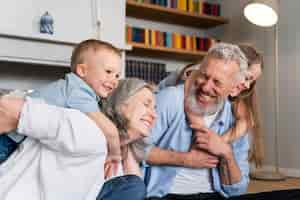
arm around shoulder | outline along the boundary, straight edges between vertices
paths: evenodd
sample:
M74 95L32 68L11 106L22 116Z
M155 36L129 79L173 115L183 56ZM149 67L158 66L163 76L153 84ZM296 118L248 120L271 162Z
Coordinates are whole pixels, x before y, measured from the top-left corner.
M12 97L4 97L0 96L0 134L3 133L5 133L16 129L20 116L21 111L24 104L24 99L20 98Z
M177 152L169 150L162 149L158 147L153 147L149 150L147 158L147 163L154 165L166 165L181 166L185 166L187 163L187 153L183 152Z
M48 105L40 101L29 98L26 98L26 101L23 107L18 126L18 132L32 138L37 140L43 144L49 146L50 149L54 149L57 151L63 152L67 154L86 155L104 153L106 153L106 141L103 135L99 134L99 128L87 117L82 113L76 110L62 108L54 106Z
M245 194L247 191L248 186L249 182L249 163L248 159L249 145L249 140L248 135L244 135L239 139L234 142L233 141L232 148L234 157L237 164L240 170L241 174L241 178L239 182L232 184L228 185L224 184L222 185L223 191L227 196L235 196Z
M234 102L233 105L233 112L235 116L235 122L234 127L230 128L222 137L223 138L225 142L231 143L238 139L246 134L248 129L252 126L248 111L246 105L243 100L239 100L238 102Z

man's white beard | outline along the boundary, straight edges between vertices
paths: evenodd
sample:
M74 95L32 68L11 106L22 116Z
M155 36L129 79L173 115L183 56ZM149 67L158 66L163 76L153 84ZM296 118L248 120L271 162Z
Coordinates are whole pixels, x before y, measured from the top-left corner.
M208 115L212 115L219 111L223 106L224 100L220 98L218 99L216 104L207 106L205 107L201 106L197 101L196 96L196 87L194 86L192 86L187 97L187 101L186 101L188 108L193 114L201 116Z

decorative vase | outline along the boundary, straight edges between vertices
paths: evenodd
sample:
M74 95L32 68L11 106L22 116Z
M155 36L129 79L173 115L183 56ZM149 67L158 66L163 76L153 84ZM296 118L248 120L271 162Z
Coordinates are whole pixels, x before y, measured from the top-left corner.
M40 33L52 34L51 35L54 33L54 20L52 16L50 15L48 11L43 15L41 16L40 21Z

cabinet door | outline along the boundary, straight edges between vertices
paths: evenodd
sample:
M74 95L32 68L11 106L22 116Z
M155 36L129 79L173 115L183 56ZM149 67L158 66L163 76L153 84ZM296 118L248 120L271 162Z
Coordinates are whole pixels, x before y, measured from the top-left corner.
M97 0L97 6L98 12L97 16L100 23L100 39L109 42L113 44L117 47L123 49L125 49L125 8L126 4L125 0Z
M28 0L24 1L16 0L2 0L0 10L0 33L4 34L20 36L26 36L41 39L51 39L64 42L76 43L82 40L96 36L96 20L95 15L94 0L78 0L74 1L64 0ZM39 33L39 25L40 17L47 12L54 18L54 35L42 34Z

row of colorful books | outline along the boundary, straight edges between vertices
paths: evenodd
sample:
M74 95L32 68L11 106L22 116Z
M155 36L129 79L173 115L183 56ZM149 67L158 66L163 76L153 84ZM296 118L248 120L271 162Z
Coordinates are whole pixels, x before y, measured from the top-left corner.
M158 84L162 79L166 77L167 74L166 69L166 65L162 63L150 62L143 61L130 59L131 60L126 60L125 76L128 77L134 77L142 79L148 82L154 83Z
M145 3L159 5L165 7L177 9L193 13L203 14L216 16L220 16L221 14L221 4L211 3L201 0L133 0L140 3Z
M207 51L211 46L217 42L215 39L195 36L196 35L185 35L178 33L163 32L161 31L127 26L126 29L126 35L127 43L132 43L132 42L145 44L145 46L158 47L163 47L181 49L192 51Z

